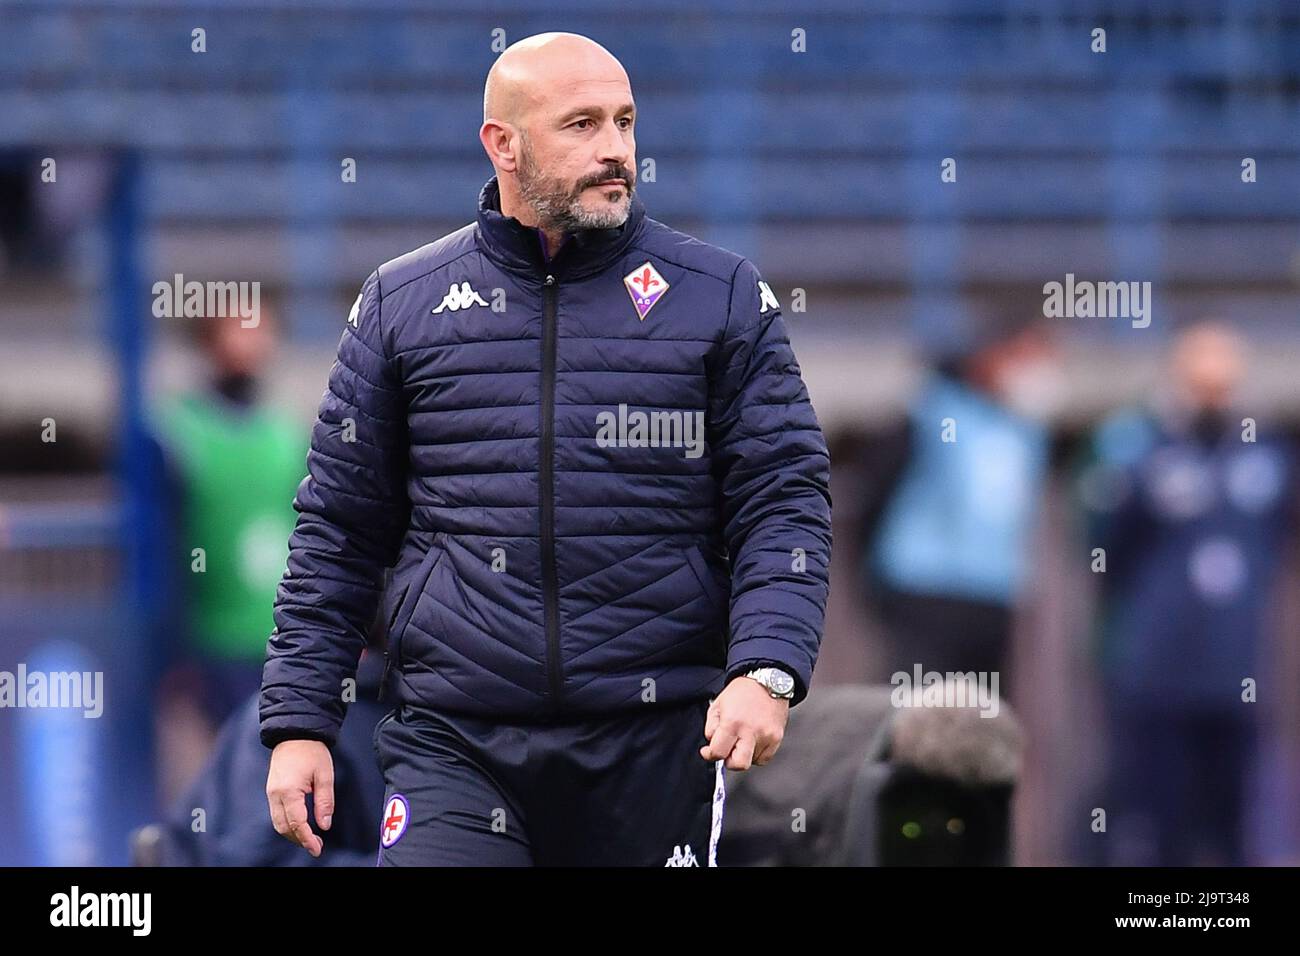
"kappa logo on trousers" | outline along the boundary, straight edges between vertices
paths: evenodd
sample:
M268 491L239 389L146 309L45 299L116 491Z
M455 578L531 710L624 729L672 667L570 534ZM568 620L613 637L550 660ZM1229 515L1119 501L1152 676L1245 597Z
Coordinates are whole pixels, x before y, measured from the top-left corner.
M688 842L684 848L680 845L674 846L674 853L666 860L665 867L680 867L699 866L697 859L693 853Z

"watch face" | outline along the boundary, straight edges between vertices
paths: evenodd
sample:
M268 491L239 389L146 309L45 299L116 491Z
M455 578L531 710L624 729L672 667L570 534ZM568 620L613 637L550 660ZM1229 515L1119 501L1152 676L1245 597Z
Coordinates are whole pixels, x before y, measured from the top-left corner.
M786 694L793 690L794 686L794 681L791 675L777 669L774 669L768 673L772 689L779 694Z

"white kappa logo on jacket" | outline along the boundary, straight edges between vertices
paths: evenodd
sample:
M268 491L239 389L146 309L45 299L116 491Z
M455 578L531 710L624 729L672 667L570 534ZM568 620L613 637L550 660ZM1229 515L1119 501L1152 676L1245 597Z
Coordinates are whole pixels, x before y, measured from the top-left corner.
M439 314L445 309L452 311L457 311L475 306L489 306L471 286L467 280L459 284L459 288L454 281L439 306L431 310L432 314Z

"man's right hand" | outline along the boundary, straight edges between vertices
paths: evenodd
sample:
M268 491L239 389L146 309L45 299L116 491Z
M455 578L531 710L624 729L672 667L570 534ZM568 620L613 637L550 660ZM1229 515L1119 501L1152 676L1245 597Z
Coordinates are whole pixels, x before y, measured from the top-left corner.
M305 848L314 857L320 857L324 842L309 827L305 795L312 792L317 826L322 830L329 830L334 809L334 778L332 757L325 743L313 740L285 740L274 747L272 754L266 790L274 829L287 839Z

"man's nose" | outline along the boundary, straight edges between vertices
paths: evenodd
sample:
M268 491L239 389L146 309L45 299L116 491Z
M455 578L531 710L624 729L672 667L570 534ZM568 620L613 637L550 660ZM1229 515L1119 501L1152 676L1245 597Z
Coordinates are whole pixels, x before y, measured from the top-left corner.
M611 121L603 127L603 134L600 140L597 160L603 164L616 164L625 169L631 152L616 121Z

